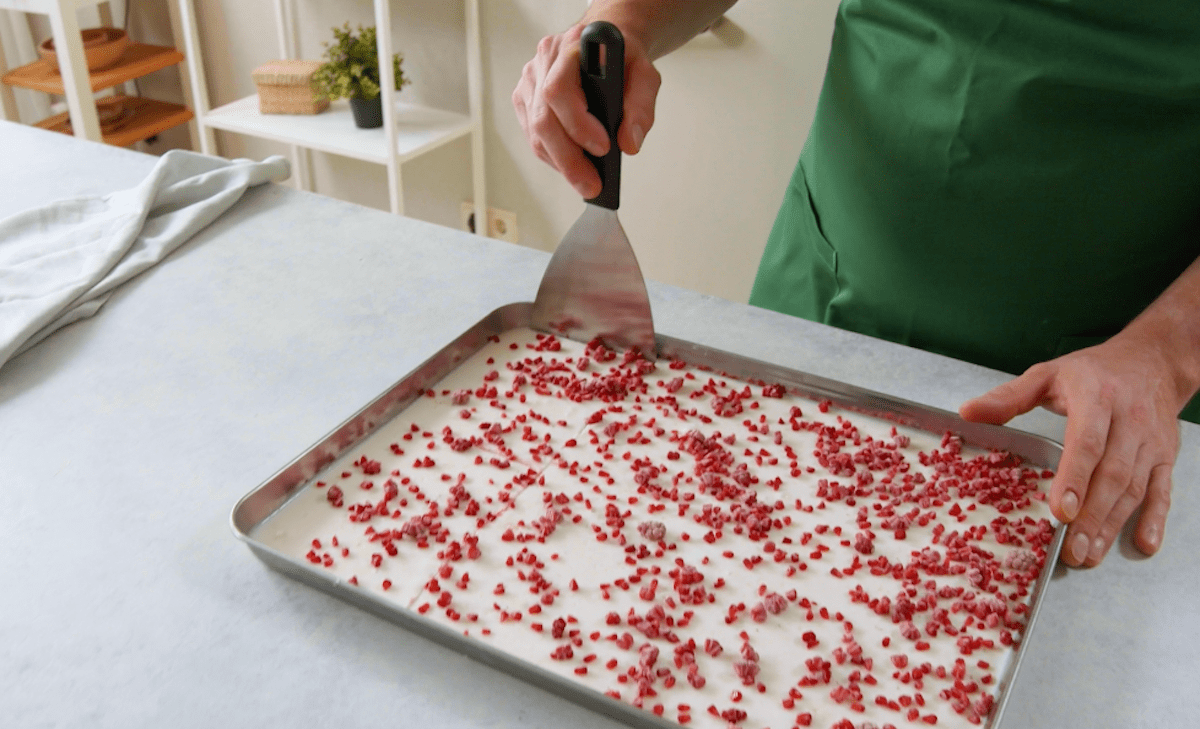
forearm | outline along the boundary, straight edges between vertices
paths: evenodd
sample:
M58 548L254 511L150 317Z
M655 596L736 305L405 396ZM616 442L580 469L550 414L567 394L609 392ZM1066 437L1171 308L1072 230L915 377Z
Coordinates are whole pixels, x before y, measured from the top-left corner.
M1198 258L1145 310L1128 325L1119 336L1133 336L1155 344L1172 369L1181 409L1200 389L1200 258Z
M584 17L584 21L606 20L618 26L626 36L631 34L640 39L652 61L676 49L701 32L733 5L737 0L594 0Z

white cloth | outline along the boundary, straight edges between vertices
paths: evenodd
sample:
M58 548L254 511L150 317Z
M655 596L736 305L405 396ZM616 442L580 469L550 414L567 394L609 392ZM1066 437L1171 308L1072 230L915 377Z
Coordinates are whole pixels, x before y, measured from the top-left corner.
M232 161L173 149L162 156L148 177L136 187L100 196L63 200L0 220L0 367L13 356L29 348L63 326L91 316L104 304L115 288L156 264L235 204L249 186L286 179L291 172L285 158L274 156L260 162L242 159Z

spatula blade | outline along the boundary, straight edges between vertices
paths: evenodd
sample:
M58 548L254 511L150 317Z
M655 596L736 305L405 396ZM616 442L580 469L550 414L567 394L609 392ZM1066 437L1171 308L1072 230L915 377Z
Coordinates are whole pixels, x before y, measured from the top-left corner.
M612 348L638 348L644 357L653 361L657 354L651 310L643 276L629 241L614 210L588 203L585 210L560 243L543 276L533 309L532 324L535 328L583 341L598 337Z
M610 151L601 158L585 152L601 179L601 193L586 201L585 211L560 243L544 275L533 308L533 327L586 342L598 337L611 347L636 348L652 362L657 355L650 305L642 273L616 212L619 206L621 153L617 137L622 118L624 97L624 41L619 29L610 23L599 21L589 24L580 35L580 79L590 113L600 121L609 133Z

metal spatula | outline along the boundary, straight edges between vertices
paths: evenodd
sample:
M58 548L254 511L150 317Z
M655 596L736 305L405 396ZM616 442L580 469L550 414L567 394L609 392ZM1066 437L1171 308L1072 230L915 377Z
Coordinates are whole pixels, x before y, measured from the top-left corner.
M558 246L541 281L533 309L532 327L585 342L598 337L612 348L638 348L647 359L654 360L657 354L651 311L644 279L632 248L616 214L619 204L621 155L616 136L622 120L624 81L624 49L622 33L611 23L595 22L586 27L581 36L581 77L590 112L608 129L611 150L602 158L587 155L601 176L602 190L598 196L587 201L586 209Z

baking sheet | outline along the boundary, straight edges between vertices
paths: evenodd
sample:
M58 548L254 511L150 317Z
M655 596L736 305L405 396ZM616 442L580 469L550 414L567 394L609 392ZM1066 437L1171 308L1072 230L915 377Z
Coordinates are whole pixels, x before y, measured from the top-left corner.
M496 309L240 500L230 516L233 530L265 564L282 573L491 666L593 710L636 727L675 729L680 725L586 687L471 638L351 584L296 557L287 556L252 537L253 530L311 482L316 475L376 431L487 343L489 337L529 325L532 303L514 303ZM1056 469L1063 447L1046 438L1003 427L967 422L951 413L824 378L658 334L660 355L747 380L780 383L799 396L832 401L835 405L938 435L948 430L959 434L967 445L1007 451L1038 467ZM996 705L984 727L999 727L1012 683L1024 654L1065 535L1064 525L1058 525L1042 571L1031 593L1028 619L1019 647L997 682Z

